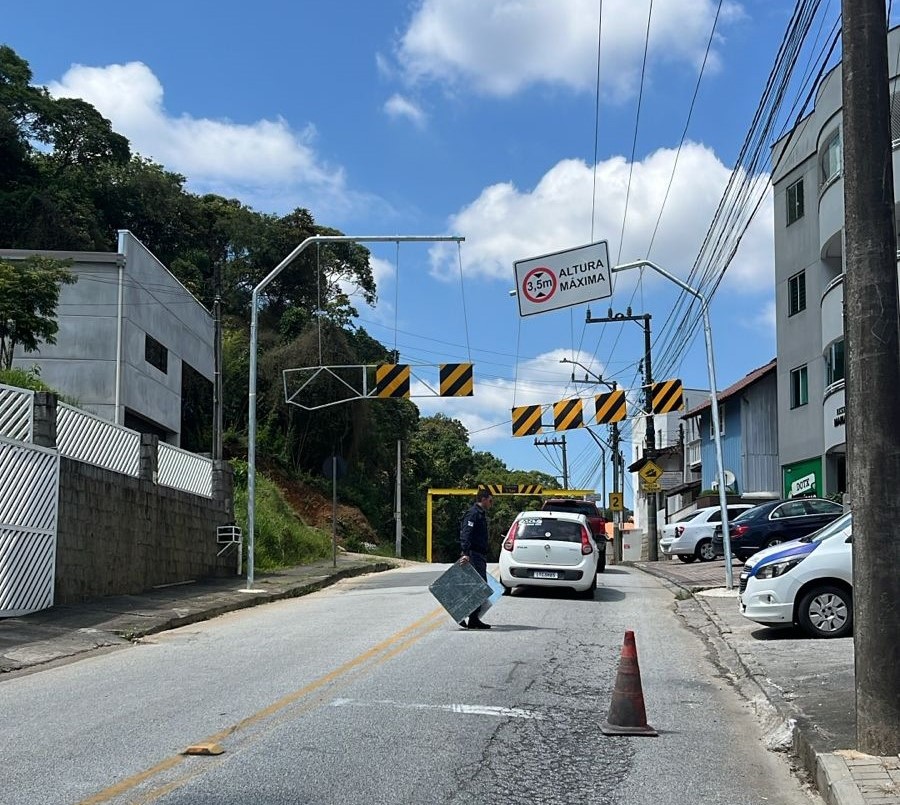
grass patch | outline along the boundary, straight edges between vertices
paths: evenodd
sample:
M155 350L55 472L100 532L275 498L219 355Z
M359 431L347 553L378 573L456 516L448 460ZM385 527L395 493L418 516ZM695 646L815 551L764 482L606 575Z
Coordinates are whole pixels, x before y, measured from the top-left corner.
M268 570L305 564L331 556L332 549L330 536L301 522L289 505L278 487L257 471L255 478L256 484L254 523L255 551L255 567L262 570ZM234 500L236 521L247 534L247 462L234 461L235 485Z

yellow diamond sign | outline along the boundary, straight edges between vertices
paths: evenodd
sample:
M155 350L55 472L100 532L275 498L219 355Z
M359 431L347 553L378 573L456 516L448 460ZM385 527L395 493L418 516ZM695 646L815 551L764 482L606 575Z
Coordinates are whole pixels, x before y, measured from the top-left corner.
M638 472L639 475L642 481L649 486L653 486L657 484L663 473L663 470L655 463L650 459Z

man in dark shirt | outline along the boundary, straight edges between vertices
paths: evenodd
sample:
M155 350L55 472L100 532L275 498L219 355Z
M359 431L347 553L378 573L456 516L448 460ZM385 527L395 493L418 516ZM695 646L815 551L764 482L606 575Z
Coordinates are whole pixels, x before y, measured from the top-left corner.
M470 563L485 581L487 574L486 566L489 547L488 536L487 510L491 508L493 502L491 493L485 487L477 490L476 501L463 517L460 526L461 564ZM491 629L490 625L480 620L479 614L481 606L468 616L468 622L465 618L459 623L463 628L476 629Z

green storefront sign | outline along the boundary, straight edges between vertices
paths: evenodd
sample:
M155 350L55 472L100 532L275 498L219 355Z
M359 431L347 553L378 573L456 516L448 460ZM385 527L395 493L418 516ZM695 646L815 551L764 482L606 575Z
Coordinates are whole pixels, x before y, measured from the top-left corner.
M803 496L821 496L823 488L822 471L822 461L820 457L783 466L783 496L787 498Z

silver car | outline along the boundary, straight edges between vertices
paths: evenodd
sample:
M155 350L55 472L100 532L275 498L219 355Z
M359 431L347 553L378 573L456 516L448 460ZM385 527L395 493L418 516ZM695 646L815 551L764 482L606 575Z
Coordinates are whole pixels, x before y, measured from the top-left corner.
M718 505L699 509L676 522L665 525L663 529L663 535L659 543L662 553L668 556L676 556L682 561L688 563L698 560L703 561L711 561L717 558L711 542L715 526L721 523L721 509ZM734 504L727 507L729 522L745 511L754 507L752 504Z

